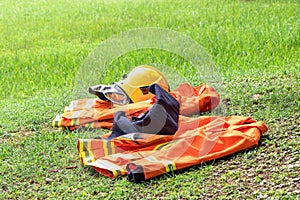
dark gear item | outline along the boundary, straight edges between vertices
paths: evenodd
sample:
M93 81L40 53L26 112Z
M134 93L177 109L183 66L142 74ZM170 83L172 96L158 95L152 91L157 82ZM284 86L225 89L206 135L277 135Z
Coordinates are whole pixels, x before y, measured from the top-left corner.
M132 120L130 120L125 116L125 112L121 111L117 112L114 118L112 132L108 139L111 139L125 134L132 133L146 133L155 134L172 135L176 132L178 128L179 108L180 105L174 97L163 89L157 84L154 84L149 87L149 92L156 95L156 100L155 104L140 117L132 117Z

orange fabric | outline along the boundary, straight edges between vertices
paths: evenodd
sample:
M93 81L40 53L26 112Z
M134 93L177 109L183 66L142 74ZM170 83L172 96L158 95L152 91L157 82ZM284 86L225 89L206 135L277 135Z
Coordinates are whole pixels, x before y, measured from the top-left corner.
M130 116L137 116L147 111L155 102L155 96L153 99L117 107L112 107L110 102L97 99L82 99L71 102L70 106L66 107L64 113L56 116L52 123L53 126L58 127L67 127L73 130L81 126L85 127L98 128L106 128L111 129L113 121L114 113L120 110L124 111ZM197 114L201 112L205 112L218 106L220 99L218 94L213 87L205 84L195 87L192 86L187 83L183 83L176 89L169 94L173 95L180 104L180 111L181 115L189 116L187 115Z
M213 87L205 84L201 85L197 87L193 87L187 83L182 83L178 88L171 92L171 93L176 99L180 104L180 114L186 116L192 115L193 114L197 114L201 112L206 112L218 106L220 99L219 95L218 94Z
M97 139L79 140L77 145L81 160L86 165L92 166L100 173L111 178L128 174L126 166L131 163L142 167L144 172L144 176L146 180L164 173L176 170L181 169L207 161L216 159L257 145L261 134L267 131L267 126L262 122L258 122L250 117L233 116L225 118L214 116L203 116L195 118L180 116L178 131L172 136L157 135L137 133L135 134L129 134L109 140L104 139L110 134L105 135L102 139Z

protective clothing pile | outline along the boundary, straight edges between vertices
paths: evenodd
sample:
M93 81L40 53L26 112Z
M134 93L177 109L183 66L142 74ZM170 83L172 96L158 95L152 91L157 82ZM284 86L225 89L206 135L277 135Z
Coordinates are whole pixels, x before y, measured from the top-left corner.
M199 113L208 111L218 106L220 97L213 87L204 84L196 87L183 83L176 89L170 92L155 83L146 89L154 95L151 99L118 106L112 106L111 102L99 98L95 99L83 99L72 101L63 114L56 117L53 122L53 126L70 128L70 131L80 127L103 128L112 129L111 132L94 139L79 139L77 145L78 150L82 163L92 167L100 173L108 177L113 178L126 175L129 181L137 183L164 174L212 160L258 145L261 134L268 130L266 125L260 121L256 121L250 117L232 116L228 117L212 116L191 116Z
M128 115L137 117L141 114L146 112L150 107L154 105L156 98L154 98L147 100L129 104L122 106L113 106L111 102L97 98L73 100L68 107L66 107L63 114L58 114L52 122L53 127L63 127L74 130L80 127L95 128L104 128L111 129L113 124L114 114L121 110L125 111ZM178 88L169 93L171 95L179 102L180 115L188 116L208 111L218 106L220 99L218 94L213 87L205 84L195 87L194 87L187 83L181 83Z

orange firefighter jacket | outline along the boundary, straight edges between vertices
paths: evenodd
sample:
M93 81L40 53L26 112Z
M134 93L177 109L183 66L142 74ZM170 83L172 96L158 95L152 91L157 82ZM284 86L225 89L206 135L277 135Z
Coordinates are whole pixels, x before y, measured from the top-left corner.
M197 118L187 117L181 115L179 119L179 127L174 136L137 133L128 134L109 140L105 139L109 134L105 135L100 139L79 139L77 145L81 160L84 164L92 167L100 173L111 178L127 175L129 181L137 183L165 173L170 172L199 164L203 162L216 159L257 145L261 134L267 131L267 126L262 122L258 122L250 117L231 116L226 118L214 116L202 116Z
M53 127L65 127L73 130L81 126L83 127L98 128L106 128L111 129L113 124L114 114L118 111L124 111L130 116L138 116L148 110L155 102L155 96L153 99L135 103L130 104L123 106L113 107L111 103L97 98L87 99L82 99L76 100L71 102L70 106L66 107L64 113L56 116L52 123ZM218 94L213 87L205 84L195 87L192 86L187 83L183 83L176 89L170 93L180 104L180 114L187 116L210 110L218 106L220 99Z

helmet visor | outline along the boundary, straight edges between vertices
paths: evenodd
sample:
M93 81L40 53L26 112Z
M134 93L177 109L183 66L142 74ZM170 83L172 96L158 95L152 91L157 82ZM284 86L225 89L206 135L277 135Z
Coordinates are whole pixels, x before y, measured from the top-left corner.
M112 102L113 103L120 105L124 105L130 103L130 99L129 98L123 90L118 85L114 83L114 84L110 86L106 85L100 85L92 87L89 88L89 92L96 95L101 99L104 100L108 100Z
M113 84L111 88L113 90L109 91L106 91L104 94L107 99L116 104L123 105L130 103L130 99L129 98L126 94L118 85L114 84Z

